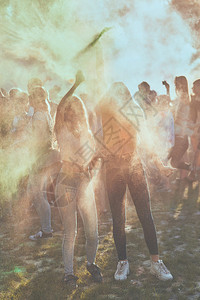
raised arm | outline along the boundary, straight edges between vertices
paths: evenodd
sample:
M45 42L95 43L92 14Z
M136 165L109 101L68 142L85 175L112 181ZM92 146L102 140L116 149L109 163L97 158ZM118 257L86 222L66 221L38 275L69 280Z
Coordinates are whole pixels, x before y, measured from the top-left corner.
M76 89L85 79L83 74L82 71L79 70L76 74L76 77L75 82L73 86L71 88L65 95L61 100L59 104L57 109L57 113L61 111L63 108L67 99L68 98L73 95L73 94Z
M166 82L168 81L163 80L165 81L162 81L162 83L165 87L166 89L166 93L170 98L170 85Z
M67 99L72 96L77 87L85 80L83 73L79 70L76 74L76 79L74 84L71 88L65 95L61 100L57 108L56 116L55 120L55 124L54 128L56 135L56 137L63 125L63 120L64 116L65 106Z

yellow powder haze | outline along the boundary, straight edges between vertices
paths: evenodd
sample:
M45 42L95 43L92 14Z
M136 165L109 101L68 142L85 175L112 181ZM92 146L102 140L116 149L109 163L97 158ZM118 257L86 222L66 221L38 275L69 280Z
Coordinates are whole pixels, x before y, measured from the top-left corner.
M107 0L91 1L87 0L71 1L58 0L54 1L11 0L1 2L0 11L0 42L1 46L0 59L0 86L8 90L13 87L17 87L27 90L27 81L32 77L40 77L44 82L45 86L49 88L56 84L61 85L63 95L70 86L77 70L82 69L86 79L85 83L79 88L79 92L88 92L94 96L94 100L98 101L99 97L113 81L123 81L134 94L139 83L144 80L149 82L152 88L160 94L166 92L160 82L166 78L172 85L175 75L186 75L190 80L194 66L190 64L192 56L196 53L194 41L191 32L191 28L169 1L151 0L130 1L120 0ZM7 165L1 165L1 182L3 182L3 189L12 194L20 180L28 171L31 163L28 158L23 158L22 164L15 164L15 154L11 148L9 154L3 153L3 160L7 161ZM99 39L96 43L83 52L86 48L104 28L110 28Z

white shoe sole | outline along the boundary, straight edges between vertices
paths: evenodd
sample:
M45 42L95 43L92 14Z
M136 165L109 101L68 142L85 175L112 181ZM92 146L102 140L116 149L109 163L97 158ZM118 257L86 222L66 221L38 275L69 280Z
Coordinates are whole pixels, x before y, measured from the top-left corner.
M35 241L47 239L54 237L52 236L46 237L42 237L36 238L33 236L29 236L29 238L31 241Z
M39 239L34 238L33 236L29 236L29 238L31 241L35 241Z
M154 271L150 270L150 273L160 280L163 281L173 280L173 276L169 278L162 278L158 276L156 272L154 274Z

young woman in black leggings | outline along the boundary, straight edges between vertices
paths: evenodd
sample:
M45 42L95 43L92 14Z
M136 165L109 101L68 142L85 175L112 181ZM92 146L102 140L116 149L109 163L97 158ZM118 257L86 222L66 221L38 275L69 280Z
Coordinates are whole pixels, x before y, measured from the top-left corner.
M125 201L124 197L127 184L134 203L138 216L143 228L145 240L151 256L151 273L155 275L162 280L169 280L173 278L162 261L159 259L156 232L151 212L149 194L146 178L141 161L137 153L137 129L123 113L119 113L124 104L130 105L129 101L133 101L130 93L127 87L121 81L113 84L108 92L100 102L99 106L99 110L102 120L103 141L101 141L104 150L106 169L106 182L108 195L113 221L113 232L115 244L118 256L118 262L117 269L114 276L115 280L126 280L129 273L129 265L126 252L125 217ZM133 106L136 113L141 115L140 109L135 102Z

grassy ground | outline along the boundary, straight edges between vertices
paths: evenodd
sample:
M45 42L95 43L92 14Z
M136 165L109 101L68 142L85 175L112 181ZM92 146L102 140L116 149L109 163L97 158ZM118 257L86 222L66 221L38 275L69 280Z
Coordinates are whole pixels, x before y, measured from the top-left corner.
M85 267L85 240L83 230L80 226L76 242L75 257L75 273L79 278L78 283L79 287L74 291L69 291L63 282L63 269L61 252L62 234L62 229L56 209L53 210L53 225L55 232L53 238L40 242L32 242L28 240L28 235L37 231L39 222L34 210L30 211L25 204L25 199L18 205L11 216L1 220L0 249L1 253L0 262L1 269L0 276L0 299L48 300L77 299L147 299L200 299L200 201L198 197L198 185L194 189L189 191L189 197L186 190L183 196L163 194L155 195L152 200L152 210L158 234L159 246L161 257L174 276L174 280L170 282L160 282L149 273L150 262L141 227L139 223L133 206L129 204L127 210L127 248L131 271L130 275L125 282L116 282L113 277L116 268L117 258L112 236L111 218L109 214L100 218L99 226L100 240L96 262L101 267L104 279L102 284L93 283Z

